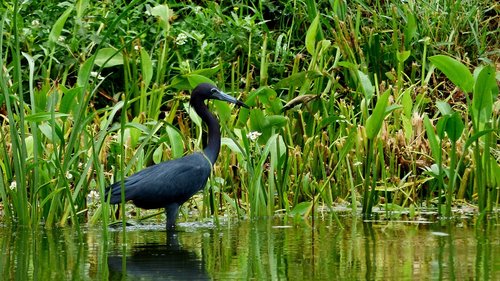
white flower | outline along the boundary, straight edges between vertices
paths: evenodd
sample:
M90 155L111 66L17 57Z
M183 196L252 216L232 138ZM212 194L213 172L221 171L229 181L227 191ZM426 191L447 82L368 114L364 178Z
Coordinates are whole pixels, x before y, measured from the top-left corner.
M99 74L101 73L95 72L97 71L93 71L90 73L92 77L96 77L98 80L102 80L105 78Z
M176 45L184 45L187 41L188 38L186 34L185 33L181 33L176 37L175 41Z
M246 135L248 139L249 138L251 141L255 141L258 137L262 135L263 134L257 131L252 131L254 132L250 132Z
M92 190L88 195L88 199L91 200L99 200L100 196L98 192L94 190Z
M17 187L17 185L16 181L12 181L10 185L10 189L13 190Z
M67 171L65 176L66 176L67 179L70 180L74 177L73 176L69 171Z
M41 24L40 23L38 19L36 19L31 22L31 23L33 27L37 27Z

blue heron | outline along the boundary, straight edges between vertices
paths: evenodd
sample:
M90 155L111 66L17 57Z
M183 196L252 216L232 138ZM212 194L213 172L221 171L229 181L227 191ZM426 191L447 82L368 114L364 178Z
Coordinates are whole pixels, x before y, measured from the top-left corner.
M167 220L166 225L167 229L174 229L179 207L197 192L204 188L212 169L212 165L216 162L220 150L221 140L220 126L217 119L210 113L204 101L210 99L217 99L248 108L242 101L226 94L216 87L207 83L200 83L192 92L190 99L190 104L208 127L208 141L202 152L198 152L176 159L150 166L136 173L125 179L125 201L131 201L138 207L145 209L154 209L165 208ZM116 204L121 202L121 182L116 182L106 189L106 198L110 196L110 204Z

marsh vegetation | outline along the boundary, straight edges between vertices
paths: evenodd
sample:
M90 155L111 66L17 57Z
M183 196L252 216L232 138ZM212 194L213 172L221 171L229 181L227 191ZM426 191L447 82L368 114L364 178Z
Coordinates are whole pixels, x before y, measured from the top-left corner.
M237 111L222 103L212 105L222 125L223 147L205 191L183 206L181 214L199 219L210 216L252 217L282 215L308 218L340 206L369 218L382 215L388 218L404 215L417 220L422 212L434 212L441 218L453 217L457 210L466 208L483 218L497 210L500 196L499 99L499 7L496 1L380 1L376 0L286 1L167 1L165 5L153 1L3 1L0 10L0 198L1 221L28 225L107 224L115 217L103 195L106 186L150 165L182 156L202 149L204 135L200 120L188 106L189 92L200 82L211 82L251 106ZM138 220L146 216L142 210L128 207L127 213Z

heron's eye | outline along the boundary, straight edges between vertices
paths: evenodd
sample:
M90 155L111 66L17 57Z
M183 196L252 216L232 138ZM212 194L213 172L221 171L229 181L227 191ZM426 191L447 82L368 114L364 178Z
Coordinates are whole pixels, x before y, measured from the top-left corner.
M216 88L213 88L209 91L213 94L214 94L218 92Z

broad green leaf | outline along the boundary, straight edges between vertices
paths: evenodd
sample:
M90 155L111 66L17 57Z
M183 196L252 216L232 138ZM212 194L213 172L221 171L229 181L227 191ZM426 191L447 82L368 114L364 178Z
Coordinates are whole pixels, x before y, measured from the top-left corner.
M172 81L170 85L170 87L171 87L178 90L191 90L195 88L198 84L203 83L209 83L215 85L216 85L212 80L204 76L198 74L190 73L186 74L175 76Z
M366 122L366 132L368 139L372 140L376 137L380 130L382 126L383 121L386 115L386 109L388 101L390 94L390 90L388 90L380 96L371 115L368 118Z
M58 139L54 137L52 128L47 122L43 122L38 126L40 131L42 132L42 133L48 140L49 141L53 143L57 141Z
M222 146L226 146L232 151L239 154L244 155L244 153L240 148L235 142L233 139L229 138L222 138L221 140L221 144Z
M483 67L477 75L474 87L474 93L472 103L472 114L474 122L480 128L476 128L481 130L484 124L491 118L493 107L493 93L498 91L495 79L495 72L494 68L489 65L484 67Z
M272 126L275 127L280 128L286 125L287 121L287 119L285 116L277 115L272 115L266 117L268 124L268 126Z
M250 112L250 120L249 125L251 131L256 131L262 133L258 140L260 144L265 144L270 137L274 129L282 128L287 122L287 118L281 115L272 115L266 116L262 110L256 109L251 109Z
M457 142L460 137L461 136L465 126L463 121L460 115L456 112L454 112L448 119L446 123L446 132L449 138L452 142Z
M184 152L184 145L182 136L178 130L171 126L166 126L166 131L169 138L170 144L170 146L172 150L172 154L173 158L178 158L182 156Z
M104 68L111 67L119 65L123 65L123 56L121 52L116 52L118 51L113 48L103 48L98 51L96 55L95 64L99 66Z
M257 98L272 114L280 114L282 107L281 102L279 98L277 98L277 94L275 90L274 90L268 86L263 86L254 91L249 95L245 101L246 104L250 106L257 106Z
M401 116L402 120L403 130L404 130L405 138L408 140L410 140L413 134L413 126L411 121L406 115L402 115L404 116Z
M148 88L150 83L153 76L153 64L151 59L149 55L145 49L141 47L141 60L142 78L144 82L144 88Z
M196 74L192 74L186 74L186 76L192 89L193 89L198 85L201 83L209 83L215 85L215 83L210 79L204 76Z
M406 14L406 25L404 29L404 36L405 46L410 46L412 39L416 36L417 32L417 23L415 15L411 10L410 8L406 8L405 10Z
M312 55L314 55L316 42L316 38L320 22L320 15L319 12L309 27L306 34L306 48L308 52Z
M443 55L438 55L428 58L434 65L437 68L446 75L447 78L451 80L455 85L461 88L464 92L468 93L472 92L474 83L473 76L465 65L458 61L450 57Z
M443 115L438 121L436 125L437 136L441 139L443 139L446 131L446 124L449 118L449 115Z
M396 54L398 62L405 62L409 57L411 53L410 51L403 51L401 52L397 52L397 54Z
M438 139L434 130L434 128L427 115L426 113L424 116L424 126L426 130L427 138L429 141L429 143L434 160L437 160L440 154L440 152L441 148L439 144Z
M142 134L140 129L136 128L140 125L142 126L142 124L138 123L138 118L136 117L131 123L127 124L128 126L125 130L125 135L129 134L128 135L130 138L130 146L132 147L136 147L138 143L139 139L141 135ZM127 140L127 138L124 139Z
M375 90L369 78L366 74L359 70L357 70L360 81L360 84L366 99L369 100L373 97Z
M75 108L73 108L76 103L76 99L75 97L82 91L81 87L75 87L63 92L60 105L58 110L62 113L70 113L70 111L74 109Z
M492 174L491 172L491 177L488 177L489 181L490 179L489 186L495 187L493 186L497 186L496 187L500 186L500 165L494 157L490 157L490 162L491 168Z
M190 118L198 127L200 127L202 126L202 122L200 117L199 117L195 111L189 104L189 102L184 102L183 105L186 111L187 111Z
M78 86L82 86L86 84L89 81L84 81L89 78L94 64L93 57L90 57L81 65L79 71L78 70L77 84Z
M445 116L446 115L451 115L453 112L450 105L446 102L442 101L437 101L436 104L437 107L441 114L441 115Z
M163 152L163 144L161 144L154 150L153 155L153 162L156 164L160 164L158 163L162 162Z
M84 16L84 12L85 12L89 5L90 0L78 0L77 2L76 0L75 7L76 13L78 18L80 19Z
M34 143L33 136L28 136L25 138L25 142L27 153L28 158L31 158L33 155L34 147Z
M232 112L230 104L224 101L217 100L213 100L212 103L215 106L216 110L214 110L217 114L220 123L225 123L229 121L232 116Z
M52 27L51 31L50 32L48 40L50 48L54 48L57 41L58 43L59 39L59 36L60 38L65 23L71 13L73 9L73 5L69 7L68 7L65 11L57 20Z
M306 201L307 202L302 202L298 204L290 211L290 215L294 216L298 215L302 216L303 215L308 211L312 204L312 202Z
M151 10L151 14L159 18L159 23L160 25L164 30L167 34L170 28L170 17L173 11L169 9L168 5L164 4L163 5L159 5L152 8Z
M413 101L411 97L411 92L409 87L408 89L404 91L402 96L401 103L403 107L403 111L406 118L410 119L412 114L413 108Z

